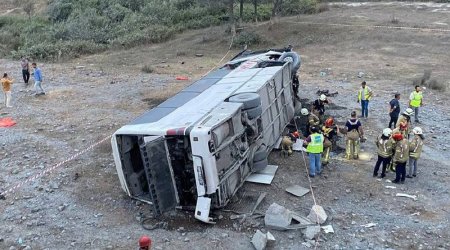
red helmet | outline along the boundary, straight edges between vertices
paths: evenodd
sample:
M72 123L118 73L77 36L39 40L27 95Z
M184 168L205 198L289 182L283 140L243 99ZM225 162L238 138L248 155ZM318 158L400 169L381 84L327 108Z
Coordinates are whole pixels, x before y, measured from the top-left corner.
M328 117L330 118L326 119L325 123L324 123L326 127L330 127L334 125L334 121L332 117Z
M392 134L392 138L396 141L404 140L403 139L403 135L401 133L397 133L393 135Z
M292 134L295 138L299 138L300 136L299 132L297 131L293 132Z
M141 248L144 247L149 247L151 246L151 242L152 242L150 238L149 237L144 235L145 236L141 236L141 238L139 240L139 245Z

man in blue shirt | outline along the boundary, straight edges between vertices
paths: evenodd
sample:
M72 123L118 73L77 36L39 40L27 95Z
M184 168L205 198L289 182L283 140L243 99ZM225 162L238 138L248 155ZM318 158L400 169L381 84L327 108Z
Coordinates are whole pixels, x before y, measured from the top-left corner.
M37 65L36 63L32 63L32 66L34 70L34 74L35 86L34 84L35 90L35 95L37 96L41 95L45 95L45 93L41 85L42 83L42 76L41 69L37 67Z
M396 93L394 97L396 97L390 101L390 109L389 113L390 117L390 121L388 127L390 129L392 124L394 128L395 128L397 120L398 120L400 112L400 104L399 102L400 98L400 94L398 93Z

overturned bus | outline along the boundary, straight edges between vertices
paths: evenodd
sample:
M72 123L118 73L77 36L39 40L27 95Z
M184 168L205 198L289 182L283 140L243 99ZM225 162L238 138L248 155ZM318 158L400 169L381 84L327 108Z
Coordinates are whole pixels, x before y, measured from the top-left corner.
M300 56L289 49L250 52L245 50L223 66L190 85L174 96L117 130L112 138L112 145L114 160L122 188L129 196L152 205L156 215L179 207L195 207L195 218L208 223L214 222L210 215L210 209L224 207L230 200L251 173L265 168L268 164L267 157L288 124L294 116L295 95L293 86L300 63Z

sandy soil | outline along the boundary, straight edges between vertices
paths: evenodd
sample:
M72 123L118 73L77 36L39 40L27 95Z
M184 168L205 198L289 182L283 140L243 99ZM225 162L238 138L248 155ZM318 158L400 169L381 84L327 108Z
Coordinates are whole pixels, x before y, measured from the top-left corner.
M317 89L327 89L340 92L326 112L343 124L351 111L359 108L356 102L356 92L362 80L366 80L376 94L370 105L370 117L363 122L368 140L363 146L363 160L345 161L341 152L334 155L322 178L315 178L312 183L317 202L325 208L331 218L326 222L334 227L335 234L320 234L317 242L304 240L302 231L272 232L277 240L272 249L303 249L316 246L321 249L450 249L450 235L449 158L450 121L447 92L428 89L424 91L425 103L420 115L427 143L419 167L419 176L393 189L385 188L394 184L372 178L372 169L375 162L375 138L388 123L387 104L395 92L401 92L403 109L408 105L406 99L413 87L412 80L422 75L425 69L432 69L432 79L448 84L450 63L450 32L306 24L306 22L366 25L396 25L412 27L448 28L450 17L440 6L393 4L372 4L349 6L336 6L318 15L286 18L274 25L264 24L246 27L264 36L267 42L260 47L280 47L291 43L302 56L303 62L300 74L302 85L300 98L314 100ZM208 71L227 52L229 36L218 27L181 34L169 43L84 57L64 63L39 63L45 78L43 85L48 95L32 97L32 86L25 87L20 81L19 62L2 59L0 65L16 79L13 92L13 109L0 108L1 117L9 116L17 121L16 127L0 129L0 192L33 176L81 151L93 143L109 135L141 113L159 103ZM230 212L216 211L218 225L204 225L194 220L189 212L174 212L149 223L168 222L165 228L148 231L142 228L139 221L151 215L150 207L124 195L117 178L109 144L105 143L61 167L50 174L24 185L0 202L0 249L62 249L134 249L141 234L150 234L156 249L252 249L250 240L257 228L266 231L262 217L250 218L241 223L237 220L230 220ZM229 208L246 212L259 192L269 192L257 212L263 213L273 201L306 215L313 204L311 194L297 199L283 190L294 183L308 188L303 156L299 153L284 159L275 151L270 157L270 163L281 166L271 186L245 184ZM396 192L417 195L417 200L395 197ZM140 70L145 64L155 70L151 75ZM190 81L175 81L177 75L189 76ZM360 225L376 223L375 227L365 228ZM365 73L362 78L357 77L359 72ZM204 57L194 57L199 52Z

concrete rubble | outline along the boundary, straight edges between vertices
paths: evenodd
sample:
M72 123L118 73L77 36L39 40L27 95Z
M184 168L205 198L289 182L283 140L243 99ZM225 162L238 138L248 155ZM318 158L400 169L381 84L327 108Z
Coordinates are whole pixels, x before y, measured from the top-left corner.
M305 228L309 225L313 224L309 219L289 210L282 206L277 204L278 203L273 203L266 212L264 220L266 227L281 231L288 230Z
M311 240L314 239L320 234L321 228L319 225L316 225L312 226L308 226L305 231L304 234L305 239Z
M309 220L318 224L324 224L327 219L327 215L322 206L316 205L314 205L311 210L308 216L307 217Z
M257 230L253 237L251 241L256 250L263 250L266 248L268 239L267 234L262 233L260 230Z

